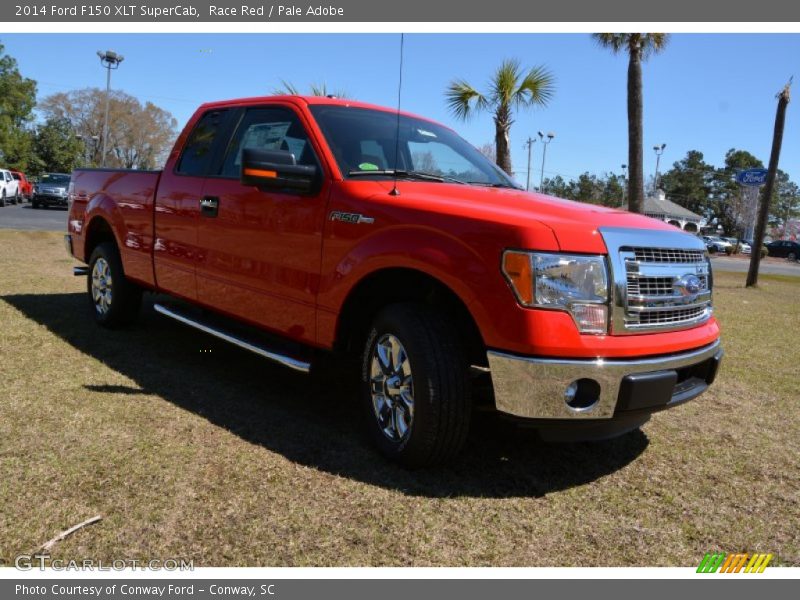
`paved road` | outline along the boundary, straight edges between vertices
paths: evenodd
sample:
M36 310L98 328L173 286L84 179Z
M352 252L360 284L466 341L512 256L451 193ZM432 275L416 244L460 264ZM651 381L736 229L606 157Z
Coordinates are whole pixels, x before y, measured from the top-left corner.
M9 205L0 208L0 229L43 230L65 232L67 212L64 208L48 208L32 209L30 203L18 205Z
M768 261L762 261L759 268L759 273L770 274L791 275L800 277L800 263L796 262L790 262L786 260L770 260ZM712 257L712 263L713 269L719 271L724 271L746 273L749 268L749 260L745 260L725 257Z

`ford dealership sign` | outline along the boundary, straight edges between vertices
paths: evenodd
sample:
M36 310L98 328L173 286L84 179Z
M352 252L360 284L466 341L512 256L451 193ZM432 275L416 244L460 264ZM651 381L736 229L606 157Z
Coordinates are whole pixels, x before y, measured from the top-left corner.
M759 187L766 183L767 173L767 169L759 168L753 168L741 171L737 175L737 182L745 186Z

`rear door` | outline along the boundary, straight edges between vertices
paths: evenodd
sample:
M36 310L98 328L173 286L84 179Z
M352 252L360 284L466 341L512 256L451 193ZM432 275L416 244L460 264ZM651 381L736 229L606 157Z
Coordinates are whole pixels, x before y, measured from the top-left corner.
M290 105L272 104L241 109L229 144L205 184L203 197L215 207L201 215L198 230L198 245L203 248L203 260L198 263L198 297L202 303L300 341L315 342L315 316L321 257L322 235L329 184L323 172L318 150L301 116ZM240 184L241 156L244 147L290 151L298 164L314 165L319 171L322 184L314 194L306 195L290 192L263 191Z
M198 263L203 259L203 252L197 240L197 231L206 176L227 135L226 129L233 111L229 109L211 109L198 117L172 170L165 170L158 185L155 208L154 271L156 283L160 290L191 300L197 300L196 268Z

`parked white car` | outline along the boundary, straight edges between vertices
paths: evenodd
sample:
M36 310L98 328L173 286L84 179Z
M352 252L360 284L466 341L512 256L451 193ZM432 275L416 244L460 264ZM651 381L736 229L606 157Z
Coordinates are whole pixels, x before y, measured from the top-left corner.
M13 176L9 170L4 169L0 169L0 207L4 207L8 201L16 204L20 202L21 198L18 181Z
M734 246L729 242L720 237L716 236L702 236L703 241L710 252L725 252L728 247Z
M740 253L745 254L751 254L751 245L743 240L738 240L737 238L729 237L723 237L722 240L729 242L734 248L738 245Z

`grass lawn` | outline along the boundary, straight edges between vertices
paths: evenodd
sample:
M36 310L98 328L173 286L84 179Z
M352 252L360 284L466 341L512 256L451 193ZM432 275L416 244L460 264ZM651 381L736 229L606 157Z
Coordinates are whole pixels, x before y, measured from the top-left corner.
M141 322L130 330L109 332L92 324L83 278L74 278L59 234L0 230L0 564L12 565L16 554L31 552L61 531L98 513L104 518L54 546L53 559L192 559L196 566L405 565L491 566L694 565L710 550L775 553L774 565L800 565L800 397L798 335L800 324L800 279L762 276L759 289L743 289L744 274L716 274L715 298L727 353L717 382L707 394L679 408L656 415L643 429L619 439L595 444L545 445L528 432L480 415L463 458L447 469L409 473L384 462L360 435L349 382L325 374L308 379L144 310Z

